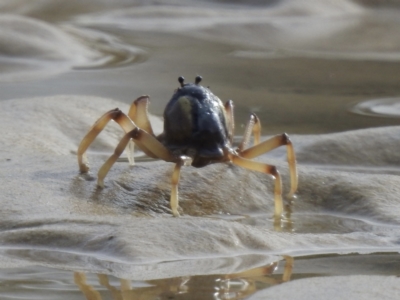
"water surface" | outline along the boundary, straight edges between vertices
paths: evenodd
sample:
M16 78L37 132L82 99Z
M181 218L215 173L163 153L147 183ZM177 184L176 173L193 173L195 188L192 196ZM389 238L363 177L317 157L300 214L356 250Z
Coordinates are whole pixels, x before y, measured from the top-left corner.
M348 255L321 255L287 258L270 264L235 274L218 274L206 276L192 276L176 277L159 280L149 280L143 281L122 279L103 274L93 274L76 271L59 270L43 267L31 267L12 269L1 269L0 274L0 279L2 283L0 287L0 297L5 300L12 299L69 299L73 300L90 299L102 300L131 299L197 299L201 300L216 299L226 300L231 299L245 299L254 293L285 282L306 278L333 276L366 275L399 276L400 259L399 254L389 253L376 253L365 255L352 254ZM289 269L288 264L293 265L293 270Z

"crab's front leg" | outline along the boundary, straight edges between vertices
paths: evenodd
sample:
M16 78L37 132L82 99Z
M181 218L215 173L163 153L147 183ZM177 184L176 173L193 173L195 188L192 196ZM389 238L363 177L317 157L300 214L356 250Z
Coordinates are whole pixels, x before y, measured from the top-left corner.
M158 158L167 161L175 163L176 159L165 146L154 137L145 131L137 127L126 134L125 134L115 149L114 153L110 156L100 169L98 173L98 184L100 187L104 187L104 179L107 174L112 166L117 160L123 152L130 140L133 139L145 153L154 158Z
M131 105L128 116L124 114L121 110L117 108L109 111L100 117L91 128L82 140L78 148L77 154L79 167L81 173L87 173L89 170L89 166L86 154L86 150L98 135L105 127L109 121L113 120L127 133L138 127L144 130L151 135L154 136L148 113L149 97L145 95L136 99ZM128 154L128 158L131 165L135 164L133 155L134 149L133 142L131 142ZM148 155L151 156L151 152L146 152L145 149L141 149Z
M172 212L172 214L176 217L180 216L179 211L178 213L179 202L178 189L178 185L180 177L180 171L183 164L180 160L179 162L177 162L174 168L172 175L172 184L170 200L170 205Z
M179 216L178 207L179 206L178 187L181 166L183 166L188 158L184 157L184 156L176 158L166 147L153 136L145 131L137 127L133 130L124 135L124 136L116 147L114 152L101 167L98 173L98 186L104 188L104 179L112 166L117 160L123 152L130 140L132 139L139 145L141 149L148 153L153 157L161 159L165 161L176 163L172 176L172 185L170 201L170 205L172 212L175 217Z
M184 156L180 156L177 161L174 168L172 175L172 187L171 191L170 204L172 212L175 217L180 216L178 210L179 205L178 186L180 178L180 173L181 167L191 161L192 160L188 157Z
M136 128L135 124L133 123L131 119L124 114L120 109L117 108L109 111L99 118L82 140L78 148L77 155L79 168L81 173L86 173L89 171L89 167L86 155L86 151L87 149L101 131L103 130L110 120L113 120L121 126L125 132L129 132Z

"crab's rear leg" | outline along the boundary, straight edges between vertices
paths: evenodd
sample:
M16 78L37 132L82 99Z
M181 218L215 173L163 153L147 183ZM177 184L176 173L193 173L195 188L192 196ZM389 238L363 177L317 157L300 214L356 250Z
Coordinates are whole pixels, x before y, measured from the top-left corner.
M106 113L98 119L82 140L78 148L77 155L80 172L85 173L89 172L89 167L86 155L86 151L87 149L101 131L103 130L110 120L113 120L121 126L125 132L129 132L136 128L135 124L120 110L118 108L111 110Z
M287 159L289 166L290 173L291 187L288 197L292 198L297 190L298 184L298 175L297 170L296 159L294 150L293 145L288 135L284 133L285 134L277 135L269 139L243 151L239 152L240 156L247 159L251 159L257 157L274 149L281 146L286 145L287 151Z
M245 129L242 141L238 147L238 151L240 152L247 148L248 145L250 141L251 136L253 133L254 139L254 145L256 145L260 143L261 131L261 124L259 119L256 114L252 113L248 122Z
M153 130L150 122L148 114L149 96L145 95L136 99L132 104L128 113L129 118L132 119L135 124L140 128L144 130L148 133L154 136ZM131 140L128 145L127 150L127 154L129 162L132 166L134 163L134 142Z
M225 104L224 106L226 115L227 122L227 126L229 137L231 144L233 143L234 131L234 107L233 102L232 100L228 100Z
M235 154L229 154L230 160L235 164L244 168L264 173L269 174L273 176L275 180L274 191L274 197L275 209L274 214L276 218L281 219L283 211L282 190L282 183L280 174L275 166L246 159Z
M133 102L128 113L129 118L132 119L135 124L140 128L144 130L148 133L154 136L152 127L149 118L148 114L149 96L145 95L141 96L134 101Z

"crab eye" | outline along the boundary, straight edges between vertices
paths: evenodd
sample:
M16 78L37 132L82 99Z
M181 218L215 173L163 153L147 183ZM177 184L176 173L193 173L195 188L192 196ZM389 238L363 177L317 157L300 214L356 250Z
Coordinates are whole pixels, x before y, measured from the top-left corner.
M181 76L178 78L178 82L179 82L182 88L184 85L184 78L185 77Z
M198 76L195 77L195 84L197 85L202 81L202 77L198 75Z

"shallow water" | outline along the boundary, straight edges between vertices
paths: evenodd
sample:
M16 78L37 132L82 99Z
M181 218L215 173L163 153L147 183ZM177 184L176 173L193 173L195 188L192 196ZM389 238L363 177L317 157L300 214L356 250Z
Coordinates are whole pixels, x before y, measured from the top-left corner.
M4 269L0 270L0 298L5 300L10 299L65 299L76 300L86 299L90 300L143 299L197 299L201 300L216 299L226 300L231 299L244 299L256 292L279 284L304 278L335 276L362 275L399 276L400 258L399 253L374 253L361 255L357 254L341 255L333 255L329 254L312 256L290 257L257 268L234 274L219 274L204 276L193 276L175 277L159 280L129 280L103 274L94 274L75 271L60 270L37 266L22 268Z
M363 2L338 1L334 6L330 1L268 1L268 5L255 1L170 1L163 5L144 2L118 1L86 1L83 6L80 2L44 1L34 4L27 0L11 2L0 0L0 100L64 94L108 97L128 103L144 93L151 96L151 112L160 116L174 89L178 86L177 77L183 75L191 82L197 74L203 75L204 81L222 100L234 99L237 134L241 134L250 112L256 112L263 123L263 133L315 134L400 124L400 37L400 12L398 7L379 7ZM115 277L102 275L86 274L86 285L83 273L35 266L1 270L0 299L119 299L193 299L241 299L282 280L284 262L280 261L275 268L265 268L273 274L228 279L230 274L193 276L145 281L121 281ZM332 254L294 258L294 269L291 280L307 277L356 274L367 275L399 275L399 254L377 254L340 256ZM377 231L396 236L399 226L339 214L298 213L292 217L290 206L287 210L288 221L282 227L282 232L345 234L355 232ZM264 214L236 215L212 215L209 219L228 219L244 225L273 228L273 221ZM400 174L396 167L370 167L368 163L364 166L329 166L331 170L378 174Z
M334 7L329 2L307 3L299 8L294 1L281 2L277 1L266 7L225 4L217 2L197 2L192 10L175 2L170 6L130 6L122 0L111 6L104 4L95 9L95 1L89 1L85 9L76 4L75 13L71 14L72 4L65 8L65 15L55 14L50 3L35 6L21 2L10 9L10 5L3 4L5 11L19 13L23 3L26 7L24 14L46 20L51 16L59 18L49 23L40 23L33 19L11 20L9 15L2 20L9 30L4 32L5 38L14 33L17 22L19 35L27 44L27 50L16 52L21 42L17 40L0 51L1 86L1 99L61 94L84 94L110 97L129 103L139 95L148 94L152 97L151 112L162 116L163 109L177 83L177 76L182 75L193 81L195 74L202 74L204 81L223 100L234 99L238 129L245 124L250 112L256 112L263 121L265 134L270 134L285 131L291 133L313 133L334 132L360 128L399 124L398 119L381 117L373 118L348 113L356 103L378 99L399 97L400 91L398 80L400 73L400 42L397 10L372 9L341 1ZM53 44L48 48L33 38L27 39L25 26L46 34Z

